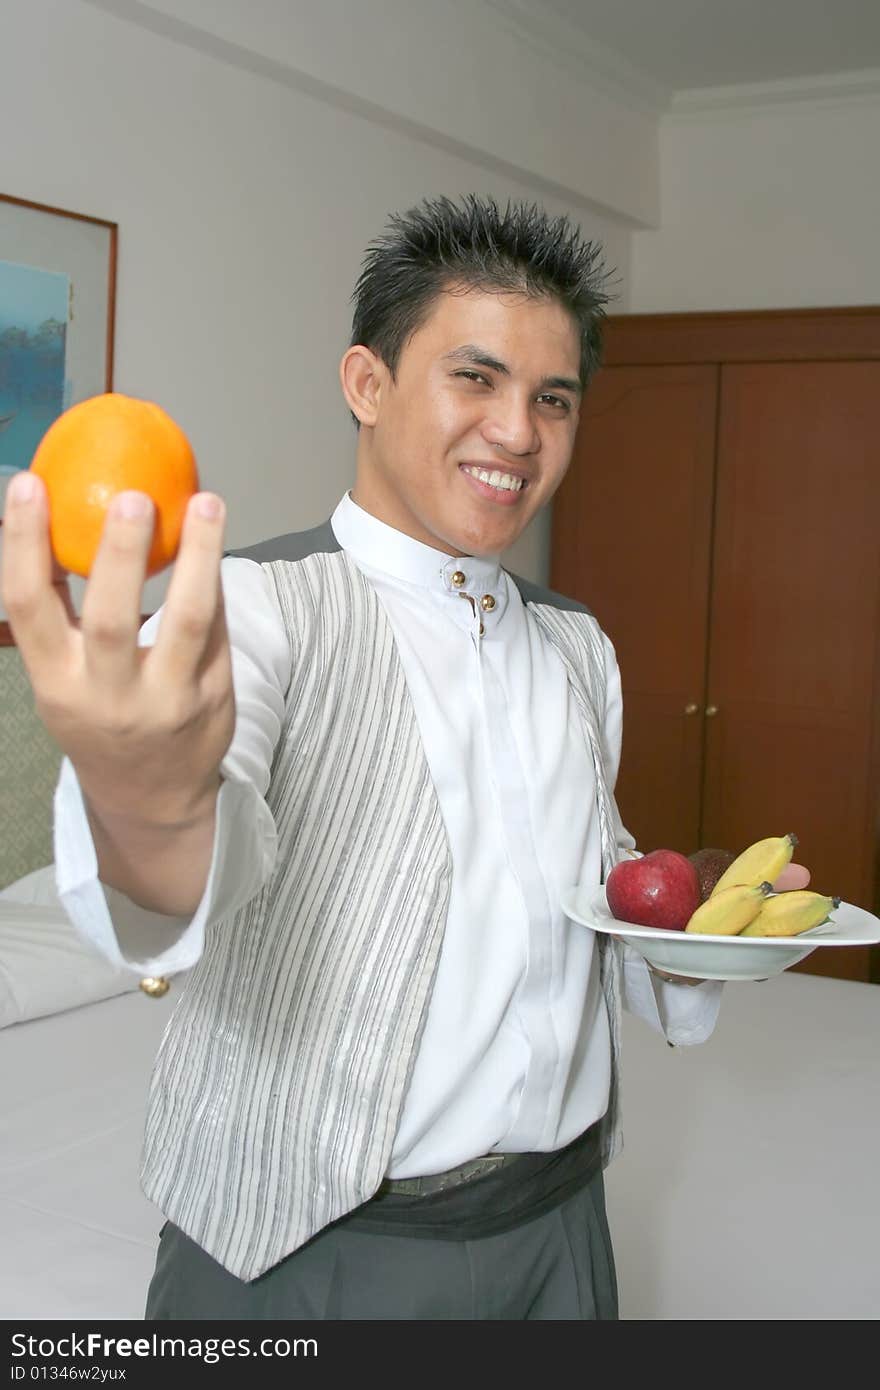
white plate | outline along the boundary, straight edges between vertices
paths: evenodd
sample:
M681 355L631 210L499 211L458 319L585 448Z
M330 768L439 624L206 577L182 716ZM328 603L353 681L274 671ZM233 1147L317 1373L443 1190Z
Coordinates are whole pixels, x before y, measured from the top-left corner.
M844 902L830 914L832 920L796 937L777 938L699 935L647 927L618 920L609 911L604 888L574 886L562 895L562 906L569 918L592 929L615 936L629 944L659 969L696 978L716 980L762 980L783 971L818 948L829 946L864 946L880 942L880 919L857 906Z

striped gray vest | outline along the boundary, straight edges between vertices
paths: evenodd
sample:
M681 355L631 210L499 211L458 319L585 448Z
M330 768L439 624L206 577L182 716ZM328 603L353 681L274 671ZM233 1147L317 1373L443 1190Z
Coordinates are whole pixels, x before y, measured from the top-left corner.
M443 938L452 872L448 842L391 627L375 591L337 543L328 525L236 552L263 564L273 579L292 650L292 676L267 797L278 831L278 857L269 881L240 911L208 929L204 954L190 973L158 1052L150 1090L141 1179L145 1195L222 1266L243 1280L254 1280L326 1226L373 1196L386 1173L398 1121L426 1017ZM523 600L566 666L595 768L604 874L615 861L614 814L602 757L605 669L599 625L583 607L517 579ZM610 937L596 936L612 1040L613 1076L603 1156L606 1165L620 1144L617 1114L620 965Z

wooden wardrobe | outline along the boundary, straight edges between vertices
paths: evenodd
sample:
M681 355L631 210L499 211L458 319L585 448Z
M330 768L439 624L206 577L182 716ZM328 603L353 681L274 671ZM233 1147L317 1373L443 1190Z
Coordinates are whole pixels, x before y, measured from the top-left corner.
M812 887L880 913L880 307L845 309L610 317L606 326L604 363L585 397L573 463L553 505L551 586L587 604L616 645L624 690L624 737L617 801L640 848L721 846L737 852L759 837L795 831L800 842L796 857L812 870ZM880 983L880 947L814 952L796 969Z

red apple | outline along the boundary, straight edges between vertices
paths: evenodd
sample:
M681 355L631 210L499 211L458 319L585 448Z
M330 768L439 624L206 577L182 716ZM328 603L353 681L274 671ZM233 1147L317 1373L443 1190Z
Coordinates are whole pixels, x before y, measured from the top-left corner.
M605 887L609 909L616 919L636 924L671 930L682 930L701 903L700 879L696 868L687 856L672 850L658 849L638 858L630 858L617 863L609 873Z

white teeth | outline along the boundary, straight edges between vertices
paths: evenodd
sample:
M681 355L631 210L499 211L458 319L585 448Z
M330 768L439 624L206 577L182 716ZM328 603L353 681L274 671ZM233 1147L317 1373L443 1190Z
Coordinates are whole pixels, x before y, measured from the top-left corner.
M465 465L462 469L481 481L501 490L519 491L522 487L524 479L498 471L487 472L487 470Z

